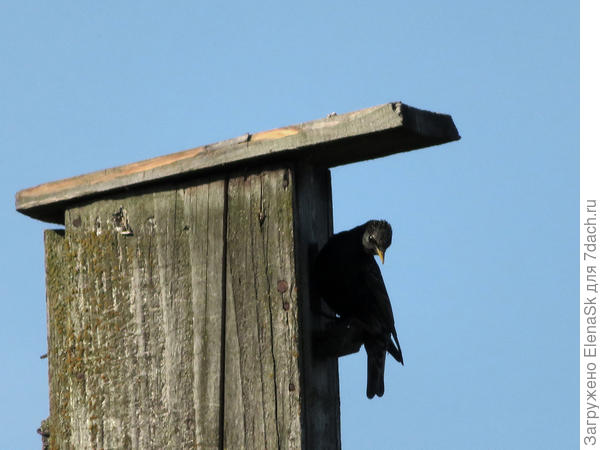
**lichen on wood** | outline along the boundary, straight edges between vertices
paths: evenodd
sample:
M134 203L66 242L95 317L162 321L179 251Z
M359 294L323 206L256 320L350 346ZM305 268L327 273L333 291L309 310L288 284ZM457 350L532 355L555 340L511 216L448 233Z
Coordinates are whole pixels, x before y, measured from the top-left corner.
M312 317L308 284L308 244L322 244L329 233L329 184L297 192L296 169L276 167L250 173L235 173L219 178L193 180L99 199L68 208L65 217L65 231L46 231L46 251L50 394L50 448L319 448L339 448L339 409L335 360L317 362L311 355L311 332L320 322ZM300 199L313 193L325 198L315 204ZM329 180L326 168L319 177Z
M222 231L211 229L213 235L207 238L206 229L197 230L199 224L206 223L205 215L213 216L222 228L223 181L212 181L193 186L179 186L174 189L119 198L104 199L67 210L65 233L46 232L46 255L48 302L49 366L51 389L51 441L57 449L67 442L78 448L144 448L217 447L219 422L218 383L207 392L211 371L202 364L210 352L194 348L204 343L195 336L198 328L193 326L210 318L220 330L221 291L200 287L208 281L193 276L206 264L217 264L220 277L222 261L205 258L207 241L222 247ZM120 226L115 215L127 215L128 227ZM207 199L208 191L212 193L213 206ZM218 305L218 311L206 311L209 304L214 309ZM201 204L201 208L191 208L192 203Z

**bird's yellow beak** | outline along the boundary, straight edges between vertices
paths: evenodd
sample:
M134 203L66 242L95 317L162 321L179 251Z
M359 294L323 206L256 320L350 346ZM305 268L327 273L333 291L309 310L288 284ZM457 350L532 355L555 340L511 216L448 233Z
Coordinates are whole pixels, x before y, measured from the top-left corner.
M382 264L384 264L384 258L385 252L381 251L378 247L376 249L377 253L381 260Z

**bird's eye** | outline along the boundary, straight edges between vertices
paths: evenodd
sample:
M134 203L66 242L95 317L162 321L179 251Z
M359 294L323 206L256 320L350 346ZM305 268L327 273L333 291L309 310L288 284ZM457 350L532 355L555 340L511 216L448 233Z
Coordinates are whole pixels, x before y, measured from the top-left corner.
M372 235L370 235L368 239L370 241L368 242L374 243L376 242L374 236Z

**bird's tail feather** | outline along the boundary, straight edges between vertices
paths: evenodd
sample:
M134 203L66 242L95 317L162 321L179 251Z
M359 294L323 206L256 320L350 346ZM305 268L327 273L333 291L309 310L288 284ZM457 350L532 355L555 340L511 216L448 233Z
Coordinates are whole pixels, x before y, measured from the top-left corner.
M384 393L384 380L385 358L386 353L385 350L374 349L367 352L368 356L367 392L367 396L370 400L375 395L381 397Z

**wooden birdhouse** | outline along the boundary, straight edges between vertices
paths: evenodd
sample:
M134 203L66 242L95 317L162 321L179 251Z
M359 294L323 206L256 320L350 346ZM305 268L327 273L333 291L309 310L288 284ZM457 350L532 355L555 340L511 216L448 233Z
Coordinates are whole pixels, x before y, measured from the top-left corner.
M450 116L423 111L397 102L241 137L164 156L25 189L16 195L17 211L43 221L64 225L64 229L45 231L48 346L50 397L49 437L51 448L175 448L272 448L333 449L341 447L337 358L317 356L312 339L326 321L318 312L318 299L311 293L310 270L317 252L332 232L330 167L435 145L460 139Z

